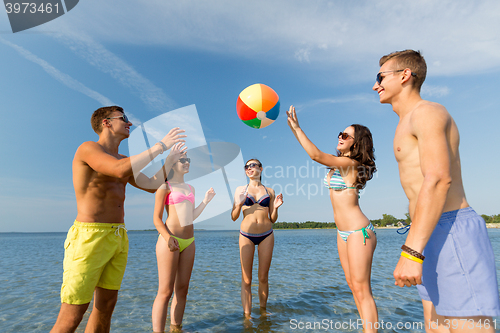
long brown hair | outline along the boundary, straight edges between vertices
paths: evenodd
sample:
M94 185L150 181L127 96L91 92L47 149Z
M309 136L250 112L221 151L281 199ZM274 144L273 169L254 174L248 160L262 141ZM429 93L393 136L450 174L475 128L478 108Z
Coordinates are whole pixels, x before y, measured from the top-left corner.
M350 155L346 156L360 163L357 174L355 183L352 185L359 189L364 188L368 180L373 179L373 174L377 171L375 163L374 151L372 135L369 129L363 125L353 124L350 126L354 128L354 141L350 149ZM338 150L337 152L337 156L344 156Z

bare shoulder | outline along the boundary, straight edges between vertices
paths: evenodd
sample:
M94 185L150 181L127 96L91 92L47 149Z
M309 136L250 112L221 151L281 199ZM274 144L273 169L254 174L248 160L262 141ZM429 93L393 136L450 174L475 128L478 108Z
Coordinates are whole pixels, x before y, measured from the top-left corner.
M83 143L78 147L77 152L78 153L95 150L103 150L102 146L97 143L98 142L91 141L87 141Z
M96 142L92 141L88 141L83 143L78 147L74 156L74 161L78 161L85 162L86 158L89 154L93 154L97 152L103 152L104 154L104 149Z
M167 184L164 183L157 189L155 193L155 197L159 200L163 201L164 199L170 191L170 189Z
M169 188L167 184L165 183L161 185L157 190L158 191L169 191Z
M412 112L411 115L411 122L418 121L424 119L430 120L431 119L447 119L452 118L444 106L438 103L423 100Z
M412 128L414 132L418 132L422 130L428 129L445 128L452 122L452 118L444 106L438 103L427 101L423 101L411 112L410 123Z
M246 188L247 185L241 185L243 186L238 186L235 191L235 193L237 193L241 191Z
M266 187L266 188L268 192L271 197L275 197L275 192L272 188Z
M83 160L87 156L90 154L101 153L106 153L104 149L101 145L96 142L92 141L88 141L83 143L78 147L78 148L75 154L75 158L79 158Z

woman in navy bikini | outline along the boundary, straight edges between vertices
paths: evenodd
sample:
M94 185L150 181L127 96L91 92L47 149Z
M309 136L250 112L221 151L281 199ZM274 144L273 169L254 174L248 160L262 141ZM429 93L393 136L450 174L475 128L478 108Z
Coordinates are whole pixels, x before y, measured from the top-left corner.
M330 197L333 208L334 218L337 228L337 243L339 256L346 280L352 292L358 311L363 322L364 332L376 332L378 317L376 305L372 294L370 281L372 260L377 241L373 225L362 212L359 206L359 196L358 191L363 188L376 170L372 137L369 129L364 126L355 124L348 127L338 135L337 156L322 152L311 142L299 126L295 110L292 105L287 113L289 126L296 137L311 159L328 167L329 171L325 177L324 182L325 186L330 189Z
M193 221L198 217L215 195L213 187L207 191L202 202L195 209L195 193L194 188L184 182L184 175L189 172L190 160L184 153L173 166L168 175L166 182L155 192L154 223L159 233L156 249L159 283L158 292L153 305L152 314L153 332L164 332L167 316L168 304L173 292L174 296L171 305L171 328L176 329L181 327L185 307L190 278L194 262L195 252ZM168 215L165 223L162 221L164 209ZM172 153L181 146L176 144L172 149Z
M240 227L240 235L239 240L240 258L242 273L241 300L245 316L249 317L251 313L252 301L251 289L253 261L254 257L255 245L257 245L259 262L258 273L259 286L258 293L261 310L265 311L269 292L268 277L272 256L274 244L274 236L272 226L278 217L278 208L283 204L283 199L282 194L275 196L274 190L270 188L266 188L261 182L262 164L256 159L251 159L245 163L245 172L250 181L248 185L238 187L235 192L234 204L231 215L233 221L237 220L241 212L243 212L243 220Z

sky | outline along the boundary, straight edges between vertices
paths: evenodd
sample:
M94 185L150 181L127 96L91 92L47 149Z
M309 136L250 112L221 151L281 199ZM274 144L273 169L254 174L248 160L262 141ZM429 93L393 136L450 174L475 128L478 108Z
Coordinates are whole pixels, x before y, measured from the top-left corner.
M373 135L378 172L361 195L360 207L369 219L377 219L388 213L402 219L409 207L400 183L397 166L392 149L392 141L398 118L389 105L381 105L372 89L380 57L394 51L406 49L420 50L428 63L427 79L422 88L422 98L443 104L454 118L460 130L463 180L469 204L480 214L499 214L497 189L500 185L497 168L500 163L498 148L500 48L500 2L494 0L475 2L462 0L386 1L232 1L85 0L59 18L23 32L12 33L7 14L0 14L0 113L3 125L0 135L0 232L56 232L68 230L76 216L76 203L73 189L71 165L74 154L80 143L99 139L90 126L92 112L102 106L121 105L137 129L152 119L189 106L195 109L206 143L223 142L236 148L234 164L241 164L251 158L258 158L264 165L263 183L285 196L278 220L288 222L316 221L327 222L334 221L328 193L321 183L326 170L308 158L287 125L285 112L292 103L297 109L299 122L304 131L321 150L334 154L338 133L355 122L369 127ZM242 89L256 83L263 83L273 88L280 97L280 115L274 123L263 129L250 128L237 118L236 101ZM125 221L129 230L153 229L154 195L128 186L125 207ZM213 216L194 225L200 229L238 229L241 218L233 223L227 203L214 210ZM132 149L128 138L122 142L120 152L128 155ZM198 203L207 186L196 185ZM220 198L231 196L219 190ZM197 136L191 131L191 141ZM240 174L241 185L246 181Z

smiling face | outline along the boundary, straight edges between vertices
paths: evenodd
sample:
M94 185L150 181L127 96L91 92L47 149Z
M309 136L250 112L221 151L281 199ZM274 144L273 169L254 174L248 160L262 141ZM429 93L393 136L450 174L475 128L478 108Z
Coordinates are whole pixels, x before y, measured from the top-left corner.
M396 66L395 60L389 60L381 66L377 76L380 80L376 81L372 89L378 93L379 97L380 103L390 103L392 98L401 88L401 84L400 79L402 71L398 70L395 66Z
M350 126L343 131L343 133L347 134L347 137L340 135L339 134L338 141L337 150L343 154L344 155L348 154L350 151L351 146L354 144L355 132L355 131L354 127Z
M179 159L172 167L173 170L177 173L185 174L189 172L190 164L190 158L188 158L186 154L183 154Z
M109 128L113 130L116 133L124 134L126 138L128 138L130 134L130 128L133 124L126 118L125 114L119 111L115 111L111 113L109 117L105 118L103 121L103 127L105 122L108 124Z
M256 177L259 181L260 180L262 169L261 163L259 161L255 160L249 160L245 165L245 172L247 176L251 179L255 179Z

